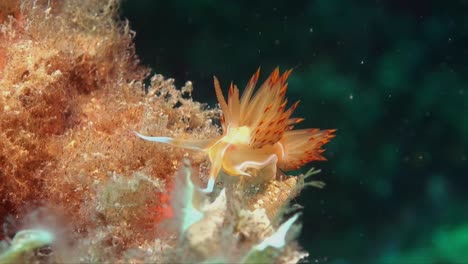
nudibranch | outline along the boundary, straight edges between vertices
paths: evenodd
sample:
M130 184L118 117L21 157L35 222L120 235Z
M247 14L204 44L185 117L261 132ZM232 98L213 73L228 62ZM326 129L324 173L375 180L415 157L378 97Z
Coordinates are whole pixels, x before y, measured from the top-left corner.
M224 97L219 81L214 76L214 85L217 98L222 111L221 122L223 134L215 138L203 140L183 140L167 137L151 137L135 132L140 138L151 141L169 144L185 148L203 151L208 155L211 165L207 187L201 191L212 192L217 177L221 170L232 176L251 176L250 171L255 170L262 170L262 174L269 175L275 178L278 169L285 171L298 169L310 161L319 160L327 160L321 154L325 151L321 147L334 137L335 129L302 129L294 130L294 126L304 118L290 118L300 101L295 102L290 108L286 109L287 101L285 95L288 85L286 81L292 70L285 71L281 76L277 67L255 93L254 92L259 77L260 69L252 76L240 98L239 97L239 89L231 83L227 102Z

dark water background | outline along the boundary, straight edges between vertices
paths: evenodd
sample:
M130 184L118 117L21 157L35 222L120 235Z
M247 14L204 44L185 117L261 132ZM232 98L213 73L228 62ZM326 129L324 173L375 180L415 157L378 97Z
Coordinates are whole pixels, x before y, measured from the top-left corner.
M232 80L242 88L259 65L264 79L276 65L282 69L293 68L288 95L291 101L302 99L296 115L307 118L302 127L338 128L337 137L327 147L328 162L311 164L323 170L320 176L327 184L325 190L307 189L296 201L304 206L301 243L310 253L312 262L337 263L468 263L468 164L468 1L379 0L355 1L344 0L250 1L219 1L209 0L187 1L136 0L123 2L122 16L130 20L132 29L136 31L136 49L144 64L149 65L157 72L176 79L179 86L189 79L195 84L194 99L215 105L212 76L217 74L225 88Z

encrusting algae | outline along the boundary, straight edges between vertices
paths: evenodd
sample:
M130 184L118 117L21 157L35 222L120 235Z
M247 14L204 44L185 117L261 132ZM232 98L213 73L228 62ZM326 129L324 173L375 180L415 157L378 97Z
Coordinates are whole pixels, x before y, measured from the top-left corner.
M220 101L221 109L208 109L190 98L191 82L180 90L175 88L172 80L154 74L148 87L143 84L150 72L137 59L132 41L134 34L126 21L121 21L117 14L119 1L85 0L81 1L29 0L5 0L0 5L0 214L4 223L0 239L0 263L34 262L49 263L101 263L236 262L251 263L266 262L287 263L296 262L307 256L293 240L297 232L297 215L285 218L283 210L304 185L305 175L294 177L275 175L276 168L288 170L321 156L317 151L331 136L332 130L299 132L289 128L300 119L289 118L292 110L285 110L284 87L286 78L275 71L267 81L275 92L266 100L256 100L263 87L251 99L249 93L240 99L238 89L233 87L227 102ZM225 137L225 149L221 166L212 154L164 145L155 145L136 137L132 131L176 139L204 140ZM271 142L281 142L285 150L276 157L275 166L252 167L247 161L264 162L262 147ZM220 174L215 192L205 194L198 189L209 179L213 179ZM275 114L245 115L252 109L263 109L271 103L270 109L283 109ZM240 159L232 148L245 148L254 141L253 148L249 150L248 160ZM261 123L277 121L278 130L268 132ZM223 134L219 136L219 128L211 121L223 115ZM311 136L321 139L313 146L295 139L305 139ZM251 177L230 177L230 175L262 175L259 183ZM252 137L238 137L234 130L247 132ZM255 86L250 82L246 91L251 94ZM223 98L217 87L218 98ZM289 138L288 133L299 133ZM303 152L286 152L293 149Z

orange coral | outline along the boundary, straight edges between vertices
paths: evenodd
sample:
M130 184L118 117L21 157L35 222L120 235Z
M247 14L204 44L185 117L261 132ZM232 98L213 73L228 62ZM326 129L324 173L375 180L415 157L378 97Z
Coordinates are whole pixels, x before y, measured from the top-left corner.
M278 168L285 170L297 169L309 162L315 160L326 160L321 154L324 150L320 148L333 137L334 129L323 130L311 129L293 130L295 124L301 122L303 118L290 118L298 103L294 103L290 108L286 110L287 99L285 97L287 86L286 81L292 70L287 71L281 75L277 67L259 89L254 93L255 87L259 77L259 70L253 75L240 98L238 88L231 83L227 103L223 95L219 82L215 77L214 84L217 97L223 113L221 121L224 134L213 139L199 140L183 140L166 137L150 137L137 133L139 137L151 141L165 143L192 149L201 150L207 153L211 162L211 167L207 189L203 190L210 193L213 189L215 180L221 169L230 175L237 175L252 176L248 171L252 169L257 170L262 169L266 175L275 176Z

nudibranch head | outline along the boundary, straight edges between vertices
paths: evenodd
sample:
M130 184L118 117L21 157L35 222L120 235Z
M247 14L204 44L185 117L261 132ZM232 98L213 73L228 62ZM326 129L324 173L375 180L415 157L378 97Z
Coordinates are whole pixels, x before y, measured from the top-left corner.
M292 70L285 71L281 76L277 67L255 93L254 91L259 77L259 70L252 76L241 96L237 87L231 83L227 101L224 96L218 80L214 77L214 84L217 98L222 111L221 122L223 134L215 139L189 141L185 140L180 140L164 137L149 137L137 134L144 139L204 151L208 154L211 164L208 186L205 190L212 191L215 180L221 170L232 176L250 176L249 170L262 170L262 173L275 177L277 168L285 171L297 169L309 162L316 160L324 160L322 146L334 137L335 129L320 130L316 129L303 129L295 130L293 126L302 121L302 118L290 118L299 102L295 102L290 108L286 109L287 101L285 96L288 85L286 81Z

